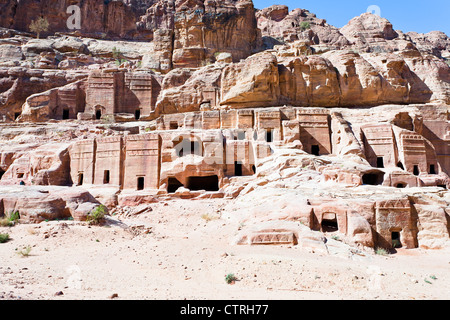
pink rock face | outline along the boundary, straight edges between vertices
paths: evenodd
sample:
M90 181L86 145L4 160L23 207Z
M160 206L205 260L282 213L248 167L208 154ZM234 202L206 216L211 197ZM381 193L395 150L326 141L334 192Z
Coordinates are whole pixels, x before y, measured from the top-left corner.
M5 7L5 13L2 12L0 19L0 26L25 31L29 31L29 25L36 17L41 16L45 17L49 23L49 32L65 32L72 31L67 28L67 21L72 14L66 12L68 6L74 4L80 6L81 12L81 28L80 32L85 35L99 35L103 33L113 37L126 37L131 38L137 29L135 23L141 12L134 7L121 1L96 1L92 0L81 3L71 3L69 4L65 1L52 1L48 0L39 2L28 0L24 1L10 0L4 1L2 11ZM145 1L139 1L140 4Z
M14 121L20 115L23 104L28 97L34 94L46 91L52 88L59 87L67 84L67 79L64 74L60 73L57 71L50 71L43 76L45 70L34 70L20 67L8 68L0 68L0 108L2 116L6 118L2 121Z
M351 42L362 48L369 47L379 47L381 51L386 45L388 40L392 40L398 38L398 33L393 28L392 24L386 19L370 13L365 13L360 16L353 18L348 24L340 29L341 33Z
M231 65L225 68L222 75L221 88L221 104L226 105L276 105L279 95L279 77L276 57L270 53L262 53L254 55L243 62Z
M45 144L36 148L30 147L20 151L16 151L8 166L8 170L3 173L1 185L18 185L21 181L28 185L66 185L70 184L70 172L66 171L69 166L68 144L62 144L52 143L50 146Z
M265 46L270 47L281 42L289 42L297 40L308 40L311 44L322 45L338 48L350 44L348 40L341 34L337 28L327 24L325 20L317 18L315 15L304 9L294 9L290 13L287 6L279 5L275 5L256 12L256 16L263 40Z
M30 96L22 107L22 112L19 120L29 122L40 122L49 120L50 118L57 119L76 119L78 112L84 112L85 104L84 81L79 81L74 83Z
M373 54L360 55L350 51L331 51L319 56L303 56L295 57L287 56L280 50L278 56L270 52L266 52L251 56L243 62L226 67L222 75L221 86L221 104L233 106L237 108L246 106L288 104L302 106L357 106L378 105L392 103L425 103L431 101L446 101L448 97L448 72L439 69L446 68L437 58L420 56L415 58L415 64L406 58L396 55L383 54L379 55ZM422 68L424 64L438 71L426 74Z
M140 116L147 116L153 111L152 108L156 102L156 98L159 94L160 86L152 73L146 72L125 72L114 69L106 71L97 71L91 72L85 86L85 102L81 104L85 106L78 111L99 119L103 116L113 116L114 114L125 113L134 115L135 120L139 120Z
M219 98L220 82L223 66L211 65L203 68L199 69L194 72L191 71L187 73L183 72L179 77L173 73L169 74L169 77L165 83L166 90L161 91L157 101L153 117L159 116L163 114L169 114L181 112L199 111L204 103L208 108L215 107L219 102ZM169 82L182 83L182 85L174 86ZM191 72L193 74L185 81Z
M159 1L149 8L146 14L139 23L140 28L149 30L154 33L153 39L157 48L156 52L150 54L152 61L163 55L171 67L163 70L167 71L171 68L200 67L215 61L214 56L222 52L231 53L233 61L238 61L250 55L256 48L258 44L258 33L254 13L253 2L245 0L235 1L230 0L220 4L214 1L191 1L179 0L177 1ZM157 30L165 30L172 35L171 40L171 46L164 40L157 37Z
M85 190L74 188L59 188L55 187L48 189L40 187L24 187L19 189L16 187L9 187L13 189L3 189L0 193L0 203L3 204L2 209L5 213L18 212L20 216L20 221L26 223L38 223L45 220L66 219L71 217L75 220L84 221L90 212L101 204L89 193Z
M406 35L410 37L412 42L414 42L415 46L422 52L426 52L435 55L439 57L450 57L450 39L445 33L438 31L433 31L426 34L421 34L414 32L408 32Z

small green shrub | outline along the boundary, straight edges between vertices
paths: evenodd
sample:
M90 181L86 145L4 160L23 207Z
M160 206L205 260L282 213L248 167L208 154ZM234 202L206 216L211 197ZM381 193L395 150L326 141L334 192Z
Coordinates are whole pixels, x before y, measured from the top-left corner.
M5 217L3 218L1 218L0 221L0 226L3 227L9 227L13 225L13 223L8 219L10 218Z
M401 243L400 240L396 239L394 240L392 240L392 244L393 248L399 248L401 247Z
M115 60L116 65L119 66L124 63L128 61L128 60L124 58L123 54L120 50L115 47L113 47L112 51L112 55Z
M114 123L115 122L115 118L114 115L108 114L101 116L101 122L104 124L108 124L110 125Z
M307 30L311 28L310 23L306 21L302 21L304 22L301 22L300 27L301 31L303 31Z
M9 216L9 220L12 222L14 222L20 219L20 215L18 211L12 211Z
M18 252L16 253L22 257L27 257L29 256L32 249L31 246L27 246L22 249L17 251Z
M104 219L107 209L104 205L101 205L99 206L90 212L86 219L86 221L90 224L97 225L101 223Z
M20 215L18 211L11 211L8 216L1 219L0 220L0 226L4 227L8 227L12 226L16 223L17 223L20 218Z
M375 252L378 256L379 255L385 256L389 254L387 250L383 248L376 248Z
M231 284L235 282L237 279L234 274L230 273L231 274L227 274L225 277L225 280L227 284Z
M7 242L10 238L9 239L9 234L0 234L0 243L3 243Z

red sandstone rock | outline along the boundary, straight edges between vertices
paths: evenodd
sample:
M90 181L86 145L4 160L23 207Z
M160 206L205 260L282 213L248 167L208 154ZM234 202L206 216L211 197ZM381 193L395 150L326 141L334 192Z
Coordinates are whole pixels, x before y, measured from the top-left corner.
M218 97L221 75L223 66L211 65L197 70L181 85L177 86L166 85L170 87L162 91L158 98L156 105L154 115L158 116L162 114L168 114L182 112L199 111L204 103L209 106L206 108L213 108L218 105L219 100ZM182 75L183 80L188 76ZM170 79L174 74L169 74ZM169 79L166 81L173 81Z
M215 61L214 55L223 52L232 54L233 61L237 61L250 55L258 46L258 35L254 13L253 3L247 0L229 1L219 4L214 1L180 1L159 1L149 8L146 15L142 17L138 25L140 29L145 29L153 32L154 52L150 53L144 64L152 68L166 72L172 68L199 67Z
M19 212L21 222L28 223L38 223L47 220L64 219L72 217L76 220L85 220L86 216L100 204L89 193L84 190L72 188L63 188L51 187L46 189L37 187L9 187L3 188L0 192L0 200L3 204L3 209L5 213L16 211Z
M273 54L269 53L261 53L252 56L242 62L228 66L223 70L221 85L221 105L254 106L258 105L263 106L268 106L277 104L279 95L280 94L278 85L279 79L277 60Z
M398 38L398 33L393 28L392 24L386 19L374 14L369 13L365 13L360 16L353 18L348 24L340 29L340 32L350 41L362 50L377 50L374 52L382 52L390 49L387 40L392 40Z
M340 33L338 29L326 23L325 19L320 19L308 11L303 9L294 9L290 13L287 6L279 5L274 5L257 12L256 16L265 47L271 47L274 45L286 42L291 42L297 40L307 40L313 45L318 45L327 48L339 48L350 44L350 42Z
M102 33L114 37L126 37L131 38L136 31L136 27L135 23L142 12L142 8L136 7L122 1L102 1L100 2L91 0L85 2L80 5L81 13L81 28L80 33L100 36ZM0 26L25 31L29 31L29 24L38 16L43 16L49 21L49 32L71 32L67 27L67 21L72 13L66 13L68 5L65 1L51 1L49 0L37 2L29 0L24 1L10 0L5 0L2 4L2 14L0 17ZM140 5L146 1L139 1Z

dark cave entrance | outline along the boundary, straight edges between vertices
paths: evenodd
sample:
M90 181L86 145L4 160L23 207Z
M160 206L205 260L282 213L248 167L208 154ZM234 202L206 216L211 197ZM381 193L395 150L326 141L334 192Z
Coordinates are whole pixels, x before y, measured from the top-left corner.
M372 173L367 173L363 175L362 179L362 183L365 185L380 185L383 183L384 173L380 172L370 172Z
M213 191L218 191L219 189L219 182L217 174L212 176L198 177L189 177L187 180L187 188L194 191L198 190Z
M327 217L322 219L321 225L323 233L324 232L335 232L339 230L338 225L336 214L327 214Z
M170 193L175 193L177 189L184 186L179 180L173 177L169 177L168 180L167 192Z

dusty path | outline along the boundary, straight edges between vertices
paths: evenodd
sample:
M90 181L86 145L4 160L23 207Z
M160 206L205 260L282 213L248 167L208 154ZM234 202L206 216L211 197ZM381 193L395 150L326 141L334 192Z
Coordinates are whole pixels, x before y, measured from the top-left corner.
M0 233L10 233L11 241L0 245L0 299L108 299L115 294L120 299L372 299L448 299L450 295L450 250L427 251L419 249L401 250L396 255L382 256L367 253L363 256L355 255L351 257L313 252L294 246L234 246L231 241L239 227L236 222L220 218L206 221L204 213L215 218L227 201L221 200L184 201L180 200L152 205L152 211L126 218L122 215L111 217L107 225L89 227L82 223L72 221L46 222L36 225L21 224L11 228L0 227ZM225 274L233 273L239 280L231 286L225 282ZM31 246L30 256L24 257L17 253L25 246Z

